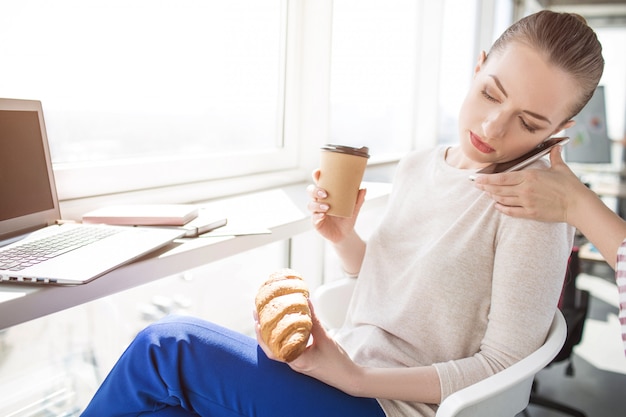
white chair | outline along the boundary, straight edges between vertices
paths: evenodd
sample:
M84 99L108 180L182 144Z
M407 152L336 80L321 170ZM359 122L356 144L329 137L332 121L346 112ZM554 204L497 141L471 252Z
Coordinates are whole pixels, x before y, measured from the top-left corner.
M436 414L437 417L513 417L524 410L528 404L534 376L547 365L551 362L561 349L565 341L566 335L566 324L561 312L557 309L545 343L537 350L517 363L494 375L454 393L446 398L441 404ZM316 313L324 326L331 330L336 329L342 325L356 281L354 278L343 278L321 286L312 295Z

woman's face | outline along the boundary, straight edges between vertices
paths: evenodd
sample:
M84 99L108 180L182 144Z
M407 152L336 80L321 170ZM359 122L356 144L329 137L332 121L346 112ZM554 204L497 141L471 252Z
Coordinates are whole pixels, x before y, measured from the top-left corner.
M459 120L461 159L460 168L478 168L496 162L506 162L522 155L550 136L569 126L571 122L562 124L569 115L568 110L579 95L579 88L570 75L547 63L535 50L521 43L511 42L505 49L496 54L492 54L487 60L483 53L479 60L470 89L461 107Z

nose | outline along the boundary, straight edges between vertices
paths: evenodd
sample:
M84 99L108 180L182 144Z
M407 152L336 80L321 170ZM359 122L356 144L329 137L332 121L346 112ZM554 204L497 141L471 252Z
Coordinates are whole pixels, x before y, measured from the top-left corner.
M495 111L488 114L485 118L482 124L483 133L487 139L495 139L503 137L506 133L507 127L507 119L506 115L499 111Z

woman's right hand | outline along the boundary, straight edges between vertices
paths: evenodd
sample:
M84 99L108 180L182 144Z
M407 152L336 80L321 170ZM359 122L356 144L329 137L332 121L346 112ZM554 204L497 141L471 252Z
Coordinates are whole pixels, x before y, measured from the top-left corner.
M326 239L334 243L339 243L353 232L357 217L364 202L366 193L366 189L360 189L358 193L353 215L348 218L329 215L327 213L330 207L324 200L327 196L327 191L317 186L320 173L319 169L313 172L313 177L315 184L308 185L307 190L310 200L307 206L312 215L311 218L315 229Z

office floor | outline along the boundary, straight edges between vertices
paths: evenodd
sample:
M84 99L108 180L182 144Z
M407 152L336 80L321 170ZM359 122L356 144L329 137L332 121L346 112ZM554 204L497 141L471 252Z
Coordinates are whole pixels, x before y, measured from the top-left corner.
M538 376L538 392L542 395L556 401L566 404L583 412L589 417L626 417L626 361L621 340L618 320L617 291L615 287L613 271L605 264L586 264L577 285L589 290L591 294L589 315L580 345L576 347L572 361L574 373L571 377L566 375L567 362L556 364L540 372ZM531 405L527 409L527 417L562 417L566 414Z

